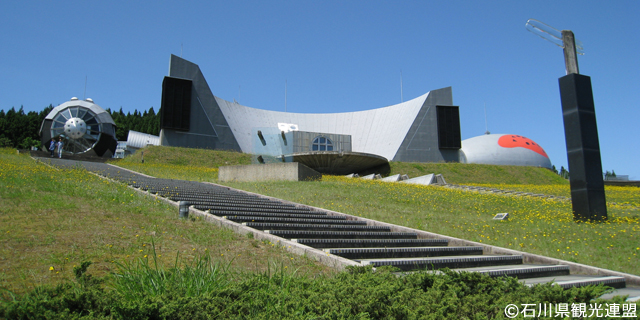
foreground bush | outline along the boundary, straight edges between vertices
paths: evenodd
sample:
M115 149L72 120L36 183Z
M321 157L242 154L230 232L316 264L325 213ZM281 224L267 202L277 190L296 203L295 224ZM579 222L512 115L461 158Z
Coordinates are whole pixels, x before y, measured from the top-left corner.
M528 288L512 278L500 279L492 278L475 273L458 273L445 270L441 273L419 272L400 275L388 270L373 271L369 268L353 268L334 277L317 277L299 276L282 268L254 274L234 274L206 257L185 268L164 270L141 259L135 265L126 265L113 277L94 279L84 273L90 263L84 263L75 270L76 281L52 287L42 287L0 305L0 317L10 319L480 319L505 318L504 309L508 304L541 303L588 303L608 289L602 286L565 290L557 286L544 285ZM203 276L203 270L215 271L215 277ZM207 284L214 279L215 285Z

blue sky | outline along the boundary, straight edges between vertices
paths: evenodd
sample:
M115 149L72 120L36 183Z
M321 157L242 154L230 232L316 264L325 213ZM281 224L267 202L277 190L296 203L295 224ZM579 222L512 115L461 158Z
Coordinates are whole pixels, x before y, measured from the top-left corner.
M567 165L558 81L565 73L562 49L525 30L525 22L531 17L559 29L570 29L584 45L586 54L579 57L580 73L592 78L602 157L604 168L640 181L640 122L640 36L640 1L338 1L107 1L1 1L0 6L0 82L0 109L24 106L24 111L39 111L50 104L59 105L73 96L82 97L89 97L102 107L125 111L159 109L162 79L167 73L170 54L178 55L199 65L215 96L255 108L284 111L286 90L287 111L307 113L344 112L379 108L415 98L431 90L451 86L455 105L460 106L462 138L467 139L485 133L485 104L489 132L519 134L535 141L544 148L557 168Z

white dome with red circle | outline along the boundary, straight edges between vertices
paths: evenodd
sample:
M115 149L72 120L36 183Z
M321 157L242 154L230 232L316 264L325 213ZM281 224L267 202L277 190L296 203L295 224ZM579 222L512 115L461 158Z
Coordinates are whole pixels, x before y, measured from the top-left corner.
M531 166L540 167L551 168L552 166L550 159L542 147L530 139L520 135L504 134L487 134L467 139L462 141L461 156L461 162L468 163L503 165Z

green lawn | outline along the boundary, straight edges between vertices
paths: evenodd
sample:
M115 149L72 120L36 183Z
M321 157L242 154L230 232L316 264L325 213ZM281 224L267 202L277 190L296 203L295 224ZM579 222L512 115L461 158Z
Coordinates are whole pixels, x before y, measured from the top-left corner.
M566 290L549 284L530 288L514 280L494 279L476 274L447 273L439 275L421 272L399 277L382 268L375 274L363 267L339 274L327 267L275 247L195 219L179 220L176 207L117 183L100 178L81 169L63 170L53 168L7 149L0 149L0 318L97 319L201 318L266 319L282 318L417 319L473 319L504 318L504 309L508 304L543 303L589 303L604 291L602 286ZM481 242L637 274L640 258L637 188L607 189L607 197L620 203L609 207L610 221L601 224L573 223L569 202L535 198L466 192L439 187L416 186L331 176L324 176L322 181L301 182L228 183L229 186L328 209ZM155 147L145 151L145 163L135 156L115 163L153 176L216 182L218 165L249 163L246 155L226 152ZM462 179L471 170L495 185L503 181L500 167L467 167L461 164L439 164L460 175L452 180L461 184L479 183ZM562 193L568 188L564 181L533 185L528 177L539 181L544 169L534 169L514 180L507 187ZM490 220L496 212L510 212L512 220L499 222ZM517 176L511 168L503 174Z
M39 163L24 155L17 156L15 150L0 149L0 295L6 295L5 289L15 293L25 292L37 285L62 283L74 278L72 269L85 261L93 262L89 272L96 276L108 275L116 269L117 263L151 258L153 243L161 265L173 265L178 254L181 261L188 263L196 257L209 255L238 271L264 271L274 263L287 268L313 274L333 272L330 268L277 248L268 243L263 243L196 219L187 221L178 219L177 208L153 197L138 192L122 184L99 178L81 169L62 170Z

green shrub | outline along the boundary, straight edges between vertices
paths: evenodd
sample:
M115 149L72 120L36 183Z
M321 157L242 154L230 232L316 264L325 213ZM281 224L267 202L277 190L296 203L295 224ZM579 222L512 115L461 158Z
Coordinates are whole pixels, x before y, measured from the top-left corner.
M105 279L107 286L98 286L95 281L83 286L78 280L51 288L42 287L0 306L0 317L11 319L209 319L217 318L232 319L481 319L504 318L504 309L508 304L569 303L588 303L608 290L603 286L593 286L564 290L558 286L547 284L530 287L525 286L513 278L493 278L476 273L461 273L445 270L437 273L427 272L399 274L387 269L374 271L367 267L355 268L332 277L321 276L313 278L285 270L282 266L271 268L264 272L232 277L230 272L205 256L190 266L163 271L145 260L125 267L114 278Z

